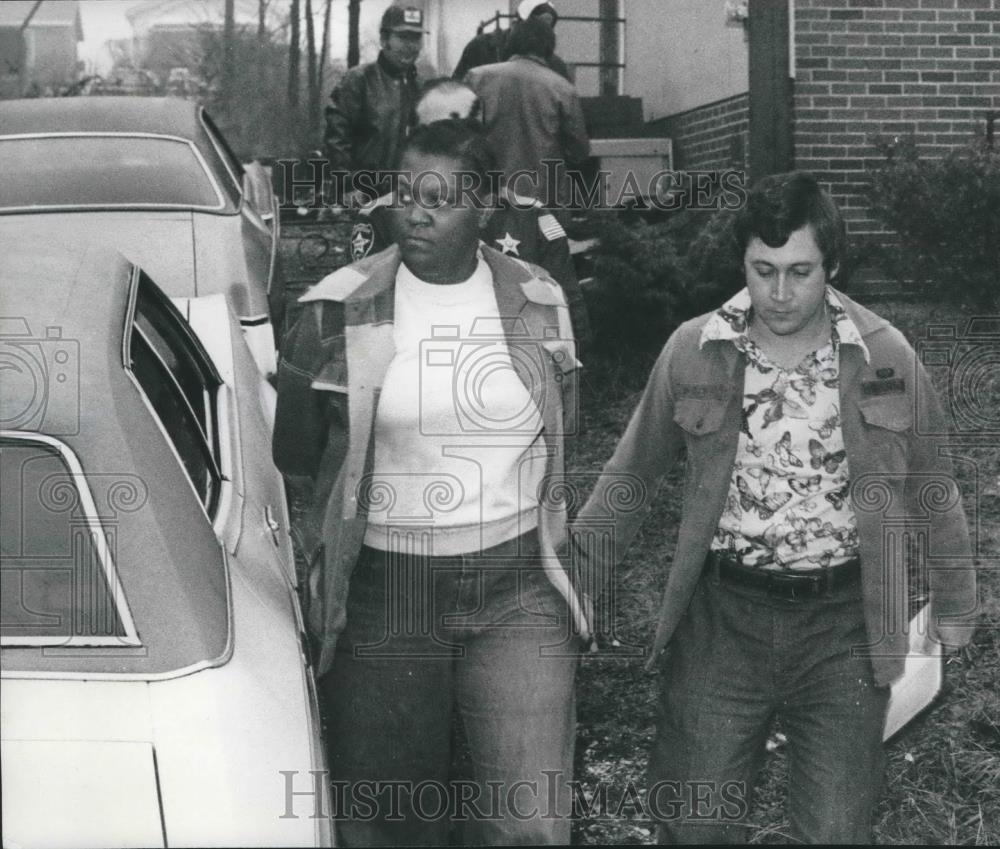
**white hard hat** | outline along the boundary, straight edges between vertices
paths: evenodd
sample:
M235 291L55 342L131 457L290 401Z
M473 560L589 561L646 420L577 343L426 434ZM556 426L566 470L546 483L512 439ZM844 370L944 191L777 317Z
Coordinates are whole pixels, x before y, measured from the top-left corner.
M464 119L474 115L478 102L478 97L472 89L462 83L450 79L445 80L426 91L416 105L417 123L423 125L436 121L453 118Z
M549 2L543 2L540 0L522 0L517 9L517 16L523 21L527 21L533 14L541 14L547 12L553 15L554 19L559 17L553 4Z

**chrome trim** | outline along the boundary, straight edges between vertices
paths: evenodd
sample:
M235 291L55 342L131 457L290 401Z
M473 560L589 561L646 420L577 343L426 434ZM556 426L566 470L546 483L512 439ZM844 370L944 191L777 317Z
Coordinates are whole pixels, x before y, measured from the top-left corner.
M246 203L246 197L243 188L240 175L234 174L228 163L228 158L214 137L212 129L205 120L206 112L205 107L199 107L197 111L198 113L198 120L201 127L222 163L226 171L230 176L242 202Z
M223 382L217 395L219 402L220 467L223 474L223 481L216 507L216 515L212 527L217 538L225 549L227 536L226 530L231 527L233 532L232 553L235 554L243 531L243 517L245 496L241 494L242 485L242 453L238 437L240 430L238 405L235 401L233 388ZM235 486L240 477L240 487Z
M41 647L45 646L80 647L124 646L139 647L143 645L138 633L114 563L85 473L79 460L68 445L52 437L38 433L24 431L0 430L0 437L27 442L41 443L57 451L73 479L80 501L80 506L85 516L91 540L100 561L109 592L114 600L116 612L125 632L124 636L92 637L63 636L49 637L0 637L0 646L18 646Z

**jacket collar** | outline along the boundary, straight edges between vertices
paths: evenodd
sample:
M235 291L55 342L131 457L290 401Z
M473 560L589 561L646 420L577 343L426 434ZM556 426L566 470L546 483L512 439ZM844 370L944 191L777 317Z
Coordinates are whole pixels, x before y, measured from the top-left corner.
M509 61L514 61L521 60L533 62L543 67L549 68L548 64L544 58L530 54L515 54L510 57Z
M864 337L885 324L884 320L849 299L844 295L828 285L825 292L825 303L836 343L857 346L867 361L871 358ZM747 331L752 306L748 289L744 288L709 316L704 324L699 341L699 347L710 341L730 340L738 350L745 350L748 344ZM850 302L852 309L848 309L845 300Z
M345 303L345 324L376 324L394 320L394 295L396 274L402 259L398 246L392 245L387 249L328 275L299 298L299 303L306 303L319 300L330 300ZM499 312L502 317L519 317L528 302L548 306L559 306L562 302L559 294L552 285L536 277L527 265L482 243L479 249L492 273Z

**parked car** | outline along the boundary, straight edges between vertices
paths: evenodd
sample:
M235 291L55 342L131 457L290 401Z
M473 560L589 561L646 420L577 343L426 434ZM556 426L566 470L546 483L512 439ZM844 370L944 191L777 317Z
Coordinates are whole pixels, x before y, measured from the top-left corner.
M100 246L70 248L0 234L0 544L0 755L3 846L329 845L332 838L315 685L305 646L283 481L270 459L270 428L261 397L273 392L258 370L223 294L170 300L139 266Z
M265 374L275 371L275 327L281 328L285 293L278 260L279 230L278 205L267 173L259 163L241 164L203 108L196 103L170 98L120 97L72 97L0 101L0 232L15 238L42 236L54 244L101 241L119 250L146 270L171 297L225 293L241 322L255 360Z

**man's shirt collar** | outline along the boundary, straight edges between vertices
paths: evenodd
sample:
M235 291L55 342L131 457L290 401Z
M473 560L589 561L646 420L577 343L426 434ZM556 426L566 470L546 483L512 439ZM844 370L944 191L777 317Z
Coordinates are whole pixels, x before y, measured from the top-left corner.
M740 351L745 351L749 342L747 333L752 311L751 299L748 288L744 288L721 307L710 317L703 328L699 342L700 348L708 341L730 340ZM825 301L828 315L831 321L831 336L835 349L841 344L850 344L858 346L862 351L866 362L870 362L870 354L855 323L848 315L840 299L829 285L825 291Z

